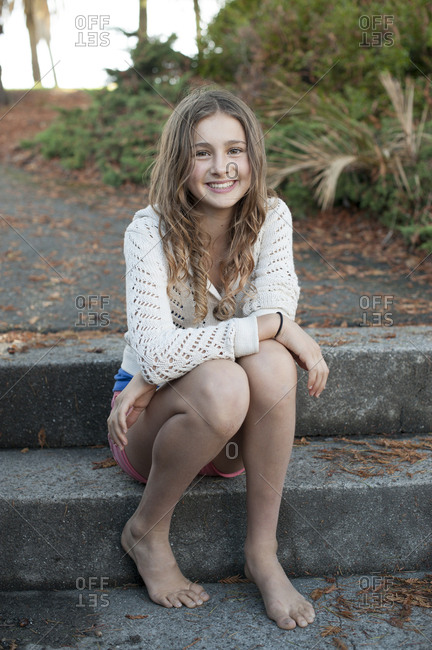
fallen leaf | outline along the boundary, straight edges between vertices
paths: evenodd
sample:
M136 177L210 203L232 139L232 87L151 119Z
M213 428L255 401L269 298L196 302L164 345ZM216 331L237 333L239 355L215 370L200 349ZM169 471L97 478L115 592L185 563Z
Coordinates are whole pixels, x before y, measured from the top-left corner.
M322 597L325 593L326 594L333 592L336 588L336 584L332 584L328 587L324 588L317 588L312 591L310 595L311 599L315 601Z
M183 647L182 650L186 650L194 645L199 641L201 640L201 637L197 637L195 640L188 645Z
M48 276L44 274L40 274L42 275L30 275L28 276L28 280L35 282L43 281L47 279Z
M241 577L239 573L237 575L221 579L217 582L224 584L229 584L246 583L250 583L250 580Z
M41 448L44 448L44 446L47 446L46 439L45 428L43 427L39 430L38 435L38 443Z
M100 469L112 467L117 465L117 464L114 458L110 457L107 458L101 461L92 461L93 465L93 469Z
M329 625L329 626L324 627L320 634L323 637L329 636L333 634L337 634L341 632L342 631L341 627Z
M348 610L344 610L338 609L338 615L348 619L353 620L355 619L355 616Z
M337 637L335 637L332 639L336 648L338 648L341 650L348 650L347 645Z
M148 615L132 615L126 614L125 617L131 620L144 619L148 617Z

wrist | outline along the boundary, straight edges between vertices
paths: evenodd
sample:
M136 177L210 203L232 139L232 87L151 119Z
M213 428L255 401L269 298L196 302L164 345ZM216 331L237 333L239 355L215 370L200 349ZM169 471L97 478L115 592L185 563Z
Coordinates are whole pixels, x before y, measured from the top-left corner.
M284 324L283 314L279 311L278 310L277 314L280 318L280 321L278 329L276 333L272 338L275 340L276 340L282 329Z
M133 378L129 383L127 387L130 390L128 391L131 397L133 395L137 398L148 393L152 393L156 390L157 386L153 384L149 384L144 378L140 372L135 374Z
M258 329L258 336L260 341L268 339L275 339L276 334L280 334L281 317L280 317L279 313L270 313L272 314L267 314L257 317Z

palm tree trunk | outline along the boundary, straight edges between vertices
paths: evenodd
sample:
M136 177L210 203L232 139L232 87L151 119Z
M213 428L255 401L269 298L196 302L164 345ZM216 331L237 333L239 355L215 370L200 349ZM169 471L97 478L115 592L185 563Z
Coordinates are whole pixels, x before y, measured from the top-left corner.
M3 86L1 78L2 70L1 65L0 67L0 105L5 105L9 104L9 99L7 94Z
M33 13L33 9L31 0L24 0L24 7L26 18L26 24L29 34L31 50L32 62L32 66L33 76L35 83L40 81L41 77L37 54L37 43L36 26Z
M139 42L145 41L147 38L147 0L139 0L140 7L139 10L139 21L138 36Z
M201 19L199 0L193 0L194 6L196 25L196 39L198 51L198 63L200 64L202 60L203 48L202 40Z

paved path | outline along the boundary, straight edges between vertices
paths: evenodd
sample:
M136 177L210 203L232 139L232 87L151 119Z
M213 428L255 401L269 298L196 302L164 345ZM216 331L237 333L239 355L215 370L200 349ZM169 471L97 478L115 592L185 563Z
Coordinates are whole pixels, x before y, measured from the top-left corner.
M409 618L401 618L401 605L393 606L385 597L391 593L392 583L379 576L364 575L339 578L332 584L321 578L293 579L296 588L308 597L315 589L334 590L321 596L315 603L317 616L314 624L304 629L298 628L293 631L283 631L266 617L261 599L254 584L211 584L205 585L212 598L205 606L192 610L185 608L167 610L151 602L143 588L132 586L128 588L106 589L100 578L93 577L92 588L88 590L89 575L78 579L76 590L54 592L0 592L4 605L2 609L2 637L10 643L15 640L19 646L7 645L1 647L31 650L42 647L46 650L66 647L97 650L103 649L186 650L278 650L282 649L319 650L336 647L345 650L393 650L404 647L414 650L429 650L432 646L431 609L413 607ZM404 574L405 579L416 575L422 578L424 574ZM368 588L375 591L358 595Z
M38 177L22 170L0 166L0 252L2 280L0 290L0 332L16 328L45 332L72 329L103 328L107 331L124 331L126 324L124 298L123 234L135 210L146 205L141 188L116 190L109 188L102 196L99 187L94 194L70 182L46 179L42 185L38 183ZM350 245L350 233L342 233L333 225L333 231L326 234L321 222L317 225L309 221L295 220L294 244L296 267L302 290L297 316L302 325L318 327L377 325L432 324L432 284L425 279L432 268L432 256L427 259L413 273L409 272L426 254L414 257L408 265L396 268L381 253L378 259L369 243L363 251Z

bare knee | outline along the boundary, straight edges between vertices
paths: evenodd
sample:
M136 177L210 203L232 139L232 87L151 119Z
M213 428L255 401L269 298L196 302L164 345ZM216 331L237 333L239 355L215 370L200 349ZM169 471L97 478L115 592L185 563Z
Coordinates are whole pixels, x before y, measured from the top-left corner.
M247 374L237 363L227 360L214 360L201 365L196 377L197 381L196 389L194 396L199 404L201 413L210 427L225 440L230 438L238 431L246 416L249 406L249 387Z
M241 358L239 362L247 374L252 398L255 403L259 403L264 407L269 403L276 405L291 400L295 402L297 379L297 373L295 361L289 351L277 341L261 341L259 353Z

